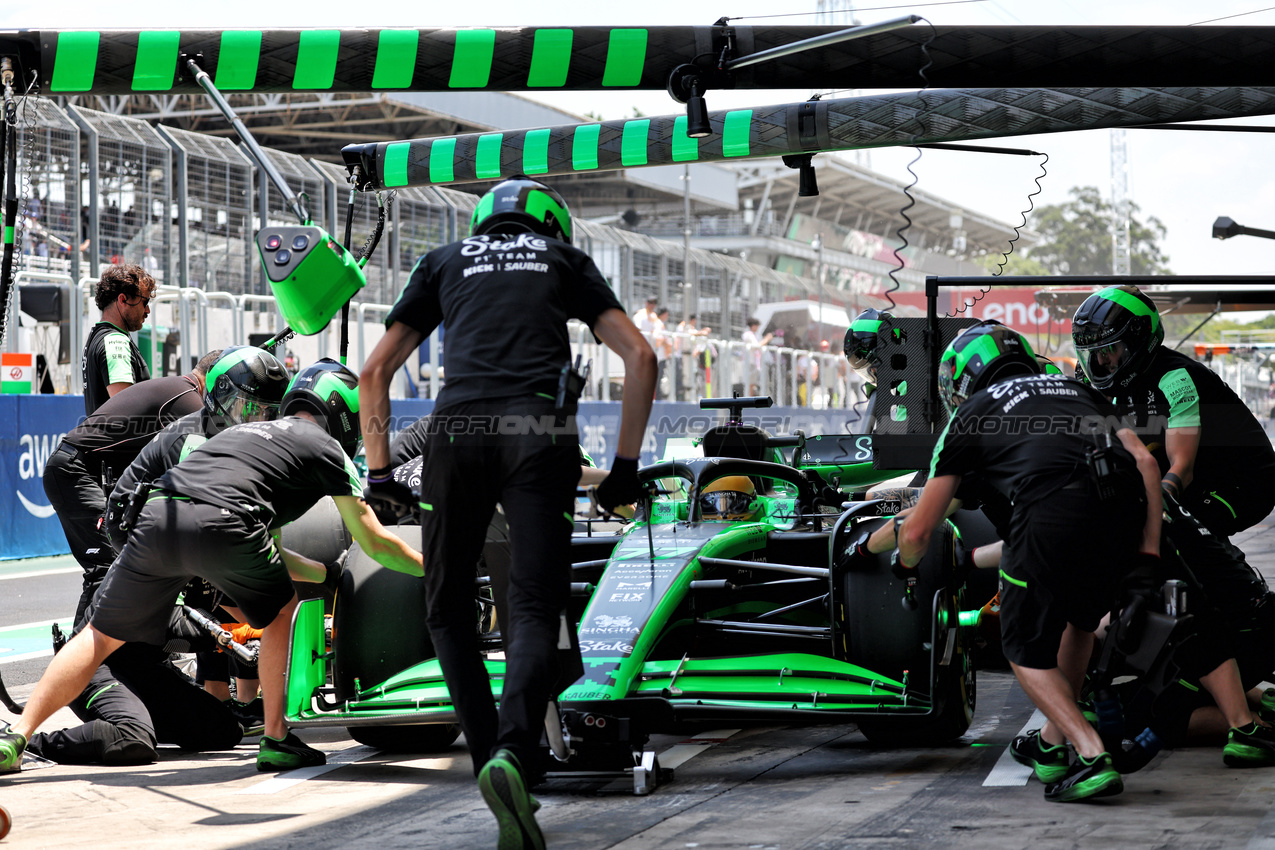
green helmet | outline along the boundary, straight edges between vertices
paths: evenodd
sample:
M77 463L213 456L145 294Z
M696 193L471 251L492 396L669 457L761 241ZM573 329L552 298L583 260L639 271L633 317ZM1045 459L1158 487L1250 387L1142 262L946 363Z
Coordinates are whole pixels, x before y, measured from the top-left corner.
M361 427L359 419L358 377L352 370L330 358L324 358L298 371L282 400L281 415L287 416L300 411L312 413L327 433L338 441L347 455L353 460L361 444Z
M940 392L947 407L952 413L963 402L976 392L998 382L1023 375L1036 375L1041 371L1035 355L1026 339L1019 333L995 320L985 320L962 331L947 348L940 361L938 375Z
M278 359L264 350L251 346L234 346L224 350L205 376L204 408L206 412L205 425L210 437L230 426L246 422L271 420L277 417L282 399L288 385L288 373Z
M876 373L881 361L881 354L878 350L878 333L881 327L893 320L893 314L870 308L863 311L855 318L846 332L843 343L843 351L851 366L866 382L875 384L877 380Z
M1078 309L1073 319L1072 332L1078 359L1091 385L1100 390L1126 387L1146 369L1164 339L1164 329L1154 303L1133 285L1122 285L1104 289L1088 297Z
M475 235L490 233L515 233L532 232L570 243L572 232L571 217L565 200L553 189L524 175L517 175L498 184L483 195L472 215L471 232Z
M1040 368L1040 373L1048 375L1063 375L1062 369L1055 364L1053 360L1037 353L1036 357L1037 363Z

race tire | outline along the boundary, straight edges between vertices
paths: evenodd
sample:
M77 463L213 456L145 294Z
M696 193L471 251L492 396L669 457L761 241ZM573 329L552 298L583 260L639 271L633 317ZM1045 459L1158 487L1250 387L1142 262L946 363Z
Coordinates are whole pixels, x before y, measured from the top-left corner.
M352 539L332 498L324 497L297 520L282 527L279 542L282 547L325 564L333 564L351 545ZM305 582L293 582L300 600L322 598L330 603L331 595L322 584Z
M425 724L420 725L370 726L346 727L350 735L357 742L390 753L418 754L423 753L435 753L447 750L459 737L461 730L459 724Z
M348 554L334 608L333 623L333 679L336 699L344 701L356 696L355 678L366 691L399 672L435 655L425 621L425 584L418 578L383 568L355 544ZM399 525L393 528L394 533L410 546L420 549L420 526Z
M946 525L932 536L930 546L918 566L920 572L916 590L917 610L911 611L901 605L905 584L891 573L889 552L872 559L843 559L836 566L836 588L845 616L840 628L846 639L846 661L900 681L908 670L909 688L923 692L928 688L932 653L944 650L942 646L932 647L935 594L942 589L947 609L955 615L962 597L961 588L953 586L953 533ZM938 667L934 696L939 711L927 716L884 715L860 721L860 729L874 744L927 746L952 740L968 730L975 699L975 674L967 651L965 629L954 624L956 642L950 665ZM861 519L852 529L839 527L833 551L840 552L839 542L856 536L863 529L876 529L889 519Z

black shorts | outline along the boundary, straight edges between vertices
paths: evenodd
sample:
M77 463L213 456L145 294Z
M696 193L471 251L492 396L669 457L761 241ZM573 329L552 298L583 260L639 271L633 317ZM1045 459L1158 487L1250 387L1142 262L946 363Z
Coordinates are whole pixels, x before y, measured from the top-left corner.
M1000 586L1002 645L1006 659L1020 666L1038 669L1054 669L1063 631L1069 622L1083 631L1094 631L1105 614L1111 609L1120 581L1129 570L1145 519L1144 505L1099 503L1085 489L1063 490L1029 506L1016 507L1002 560Z
M1275 488L1268 487L1265 482L1246 483L1242 486L1222 485L1206 488L1190 487L1182 504L1213 533L1224 538L1228 538L1255 525L1265 519L1275 507Z
M148 500L125 546L110 569L89 610L92 626L107 636L120 640L164 645L170 608L190 577L202 577L235 600L253 628L262 628L270 624L295 593L283 560L266 527L229 510L159 493Z

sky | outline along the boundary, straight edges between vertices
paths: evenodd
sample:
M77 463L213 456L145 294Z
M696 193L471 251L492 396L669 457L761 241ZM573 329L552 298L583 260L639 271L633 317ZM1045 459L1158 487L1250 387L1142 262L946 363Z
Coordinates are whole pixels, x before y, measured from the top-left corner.
M224 0L202 4L133 0L127 4L65 0L56 4L0 3L0 28L60 28L73 21L76 28L234 28L573 25L709 25L722 16L758 16L815 10L817 0L704 2L696 0L649 0L633 4L570 0L549 4L493 0L472 4L416 3L354 4L332 0L269 4L256 0ZM1275 274L1275 241L1246 236L1221 242L1211 238L1211 222L1221 214L1253 227L1275 230L1275 170L1270 167L1275 136L1264 134L1209 133L1130 130L1127 136L1131 198L1145 216L1156 216L1168 229L1162 247L1175 274ZM861 0L855 4L860 23L872 23L915 13L938 25L1190 25L1225 17L1230 25L1275 26L1275 0L1215 0L1206 4L1176 0L1005 0L897 5L891 0ZM961 154L928 150L917 167L920 188L963 207L1018 225L1039 168L1027 158ZM1103 130L989 141L993 144L1028 147L1051 156L1036 206L1065 202L1072 186L1091 185L1110 195L1110 132ZM662 92L536 94L537 98L577 114L589 111L611 120L631 115L634 107L649 115L670 114L681 110ZM804 90L711 92L707 101L712 110L804 100L812 91ZM871 167L900 180L910 179L903 167L915 155L911 149L881 149L870 152ZM812 16L739 20L743 24L813 24ZM1275 126L1275 116L1237 122ZM365 19L354 19L352 9L371 9Z

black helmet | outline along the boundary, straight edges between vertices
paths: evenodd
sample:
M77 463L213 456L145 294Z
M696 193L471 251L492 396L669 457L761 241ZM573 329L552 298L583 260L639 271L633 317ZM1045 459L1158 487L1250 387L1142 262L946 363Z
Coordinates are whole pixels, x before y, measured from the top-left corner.
M1036 375L1041 371L1035 354L1024 336L995 320L985 320L962 331L947 348L940 361L938 377L940 392L949 411L953 411L972 394L995 383L1022 375Z
M1073 319L1072 333L1078 359L1091 385L1100 390L1126 387L1145 370L1164 338L1164 330L1153 302L1133 285L1123 285L1104 289L1088 297L1078 309Z
M553 189L524 175L517 175L498 184L482 196L471 217L471 232L475 235L487 233L511 233L532 232L570 243L572 231L570 213L564 199Z
M1040 368L1040 373L1048 375L1064 375L1062 369L1051 359L1037 353L1036 358L1037 363Z
M281 415L286 416L302 410L316 415L320 425L341 444L342 448L351 459L357 454L361 441L358 396L358 377L351 369L329 358L324 358L298 371L282 400Z
M876 374L881 355L877 350L879 332L882 326L893 320L893 314L870 308L860 313L853 321L846 332L843 345L843 352L848 359L851 367L865 381L875 384L877 380Z
M277 417L282 399L288 385L288 374L282 363L267 351L251 346L234 346L224 350L205 376L204 408L207 414L205 421L211 436L230 426L246 422L271 420Z

